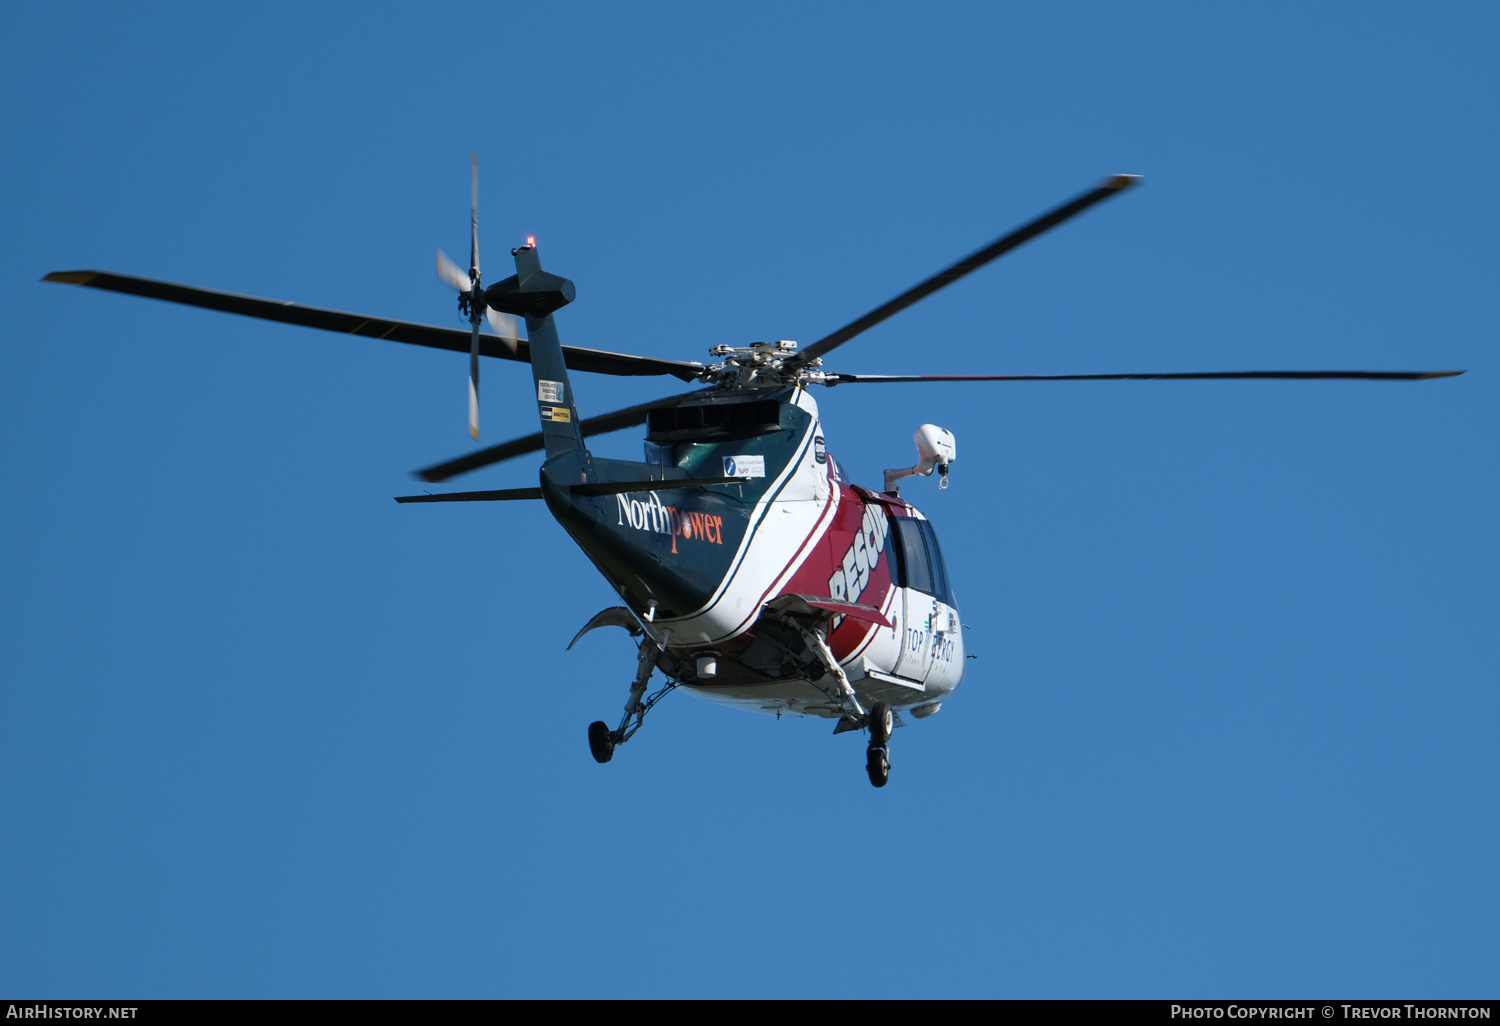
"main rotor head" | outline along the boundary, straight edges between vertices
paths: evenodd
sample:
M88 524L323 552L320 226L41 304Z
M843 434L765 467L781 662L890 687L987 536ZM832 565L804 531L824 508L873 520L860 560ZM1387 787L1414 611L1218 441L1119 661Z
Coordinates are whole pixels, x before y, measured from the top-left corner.
M777 340L766 342L757 342L743 348L721 344L710 347L709 354L723 361L706 367L700 375L700 379L727 388L771 388L797 384L824 383L825 374L819 369L822 360L816 359L807 364L800 364L795 360L798 342L790 340Z

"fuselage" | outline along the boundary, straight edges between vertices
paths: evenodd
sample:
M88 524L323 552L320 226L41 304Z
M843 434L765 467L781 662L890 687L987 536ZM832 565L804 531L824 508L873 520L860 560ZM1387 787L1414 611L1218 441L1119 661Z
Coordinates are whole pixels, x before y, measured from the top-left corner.
M852 484L827 449L816 402L802 387L769 390L708 390L652 415L643 463L594 459L550 458L542 473L543 492L554 515L577 541L659 646L659 669L703 697L768 712L839 717L846 711L826 678L823 665L768 607L808 598L856 605L827 625L827 644L862 701L886 700L899 709L933 705L962 681L964 659L961 625L935 535L920 512L895 496L877 494ZM623 489L632 481L649 482L651 489L580 496L576 481ZM678 488L661 487L672 478L737 478L732 483Z

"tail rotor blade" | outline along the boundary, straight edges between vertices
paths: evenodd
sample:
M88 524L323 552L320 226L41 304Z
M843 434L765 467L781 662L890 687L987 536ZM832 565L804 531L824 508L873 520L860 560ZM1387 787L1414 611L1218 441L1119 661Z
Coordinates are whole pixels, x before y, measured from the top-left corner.
M502 313L486 306L485 316L490 326L497 336L505 343L512 353L516 353L519 337L519 323L517 318L511 315Z
M478 167L477 154L471 153L471 264L470 275L475 280L479 280L479 256L477 234L477 203L478 181Z
M471 303L468 309L471 325L470 365L469 370L469 433L476 442L479 437L479 377L480 327L489 311L485 308L480 287L481 280L478 244L477 209L478 187L478 161L476 153L471 153L471 262L467 280L469 287L463 291L471 291ZM513 353L516 347L513 338L509 343ZM455 275L461 273L455 266L452 271Z
M440 280L461 293L468 293L472 286L472 281L440 248L437 252L437 273Z
M473 325L470 358L469 383L469 431L473 439L477 442L479 435L478 419L479 415L478 398L479 376L479 326L477 322Z

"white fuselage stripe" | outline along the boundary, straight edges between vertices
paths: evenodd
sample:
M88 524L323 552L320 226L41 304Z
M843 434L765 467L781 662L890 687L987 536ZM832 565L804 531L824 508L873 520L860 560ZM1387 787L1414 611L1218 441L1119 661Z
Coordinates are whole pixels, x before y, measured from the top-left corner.
M811 397L799 392L797 404L811 414L810 422L791 460L757 504L748 529L728 572L710 599L692 614L661 621L662 625L671 624L674 635L684 639L697 638L699 643L713 643L742 634L756 621L762 604L803 564L825 532L840 501L839 487L828 479L827 465L805 462L820 425L816 405ZM768 563L750 557L753 545L757 553L780 553L792 548L793 554L767 581L763 574ZM806 516L794 511L804 503L821 503L812 523L799 531L796 522L806 523ZM792 523L770 525L766 522L776 509L792 516ZM714 614L728 611L731 599L736 605L731 623ZM756 599L746 610L744 600L754 593ZM820 480L829 494L818 495ZM788 538L785 527L798 532ZM788 491L797 494L787 499Z

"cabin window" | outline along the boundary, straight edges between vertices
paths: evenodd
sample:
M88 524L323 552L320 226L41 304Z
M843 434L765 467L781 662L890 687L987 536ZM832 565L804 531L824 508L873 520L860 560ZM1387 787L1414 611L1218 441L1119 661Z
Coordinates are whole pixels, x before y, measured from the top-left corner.
M928 521L907 517L890 517L895 545L888 545L888 551L893 552L897 561L897 577L901 585L931 595L950 606L956 606L935 532Z

